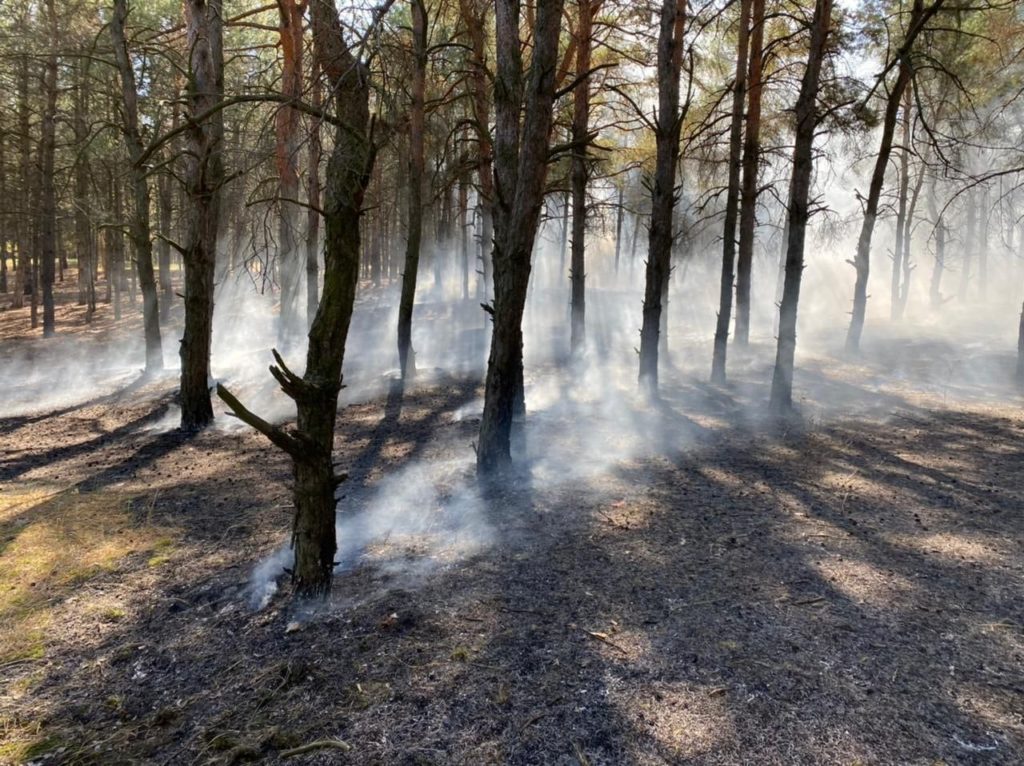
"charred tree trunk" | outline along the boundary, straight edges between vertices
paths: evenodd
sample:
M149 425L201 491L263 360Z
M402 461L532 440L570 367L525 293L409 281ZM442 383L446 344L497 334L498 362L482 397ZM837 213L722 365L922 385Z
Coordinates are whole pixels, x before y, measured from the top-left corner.
M181 347L181 427L186 430L199 430L213 421L213 413L209 387L216 250L220 219L220 201L224 175L222 152L224 135L223 114L220 110L209 116L209 111L223 100L224 87L223 26L222 0L186 0L184 5L188 48L190 52L187 105L190 124L187 133L187 237L183 254L185 270L185 324Z
M42 114L41 137L39 150L40 205L39 209L41 277L43 308L43 337L55 336L55 312L53 290L57 252L57 235L55 173L56 127L58 85L58 38L55 0L47 0L46 7L50 38L50 49L44 62L43 83L44 108Z
M127 15L127 0L114 0L114 10L110 25L113 46L121 83L121 103L124 118L123 131L131 165L130 170L134 202L129 230L133 245L139 282L143 297L143 317L146 361L144 370L148 374L155 374L163 369L163 357L159 318L159 304L153 264L153 253L150 224L150 191L146 168L143 161L144 149L139 131L138 98L134 69L127 49L124 26Z
M495 295L492 311L493 325L485 387L485 399L477 451L478 472L486 477L502 470L511 464L512 420L523 393L522 320L529 283L532 251L543 201L555 89L555 74L563 0L551 0L538 6L533 31L533 56L525 89L519 36L520 10L519 0L496 0L497 68L495 90L496 122L495 184L496 188L494 261Z
M795 110L796 125L794 141L793 168L789 194L789 207L787 221L787 249L784 288L781 304L777 352L773 374L770 398L771 409L778 414L788 413L792 408L792 389L796 340L797 313L804 260L804 249L806 228L809 217L809 197L813 164L813 142L818 123L816 104L820 75L831 24L832 0L816 0L807 64Z
M409 119L409 135L410 151L409 158L408 211L409 223L398 318L397 339L401 376L404 381L415 374L415 353L412 347L412 320L419 266L423 224L423 200L425 121L425 85L427 62L427 16L424 0L410 0L412 16L413 65Z
M309 335L305 372L301 377L290 371L278 354L271 372L297 406L297 428L288 432L256 416L220 385L217 393L237 415L290 455L293 463L295 516L292 541L295 553L294 591L297 598L324 597L330 590L336 544L336 488L345 477L334 475L332 452L345 349L359 274L361 208L373 161L369 132L369 89L366 68L356 60L344 41L342 29L332 0L311 0L315 53L333 95L338 124L325 178L323 213L325 228L323 293Z
M586 198L590 167L587 151L591 138L589 134L590 92L588 72L591 64L593 18L602 0L578 0L578 25L576 33L576 76L584 79L576 85L573 95L572 142L573 146L571 158L572 234L570 272L571 294L571 353L577 357L583 352L586 332L585 309L585 244L587 217L587 203Z
M732 117L731 117L728 184L724 219L722 267L720 285L720 303L714 339L711 381L722 385L726 379L726 369L729 327L731 323L734 270L736 254L736 233L741 181L743 108L746 84L748 43L751 7L751 0L740 0L740 23L738 36L735 80L733 86Z
M658 361L663 297L666 293L670 274L673 237L673 215L676 197L675 184L681 126L679 83L682 66L686 0L663 0L661 9L657 61L659 104L656 127L656 163L652 195L652 203L639 360L639 384L648 395L658 396Z
M281 303L278 330L278 345L287 350L303 333L302 300L300 287L305 270L299 244L299 224L300 212L296 204L300 185L298 167L301 116L299 110L286 103L277 110L275 122L276 137L275 153L278 176L279 217L278 222L278 264L280 277ZM300 100L303 90L303 18L306 7L305 0L277 0L279 15L279 37L282 54L281 96L289 100Z

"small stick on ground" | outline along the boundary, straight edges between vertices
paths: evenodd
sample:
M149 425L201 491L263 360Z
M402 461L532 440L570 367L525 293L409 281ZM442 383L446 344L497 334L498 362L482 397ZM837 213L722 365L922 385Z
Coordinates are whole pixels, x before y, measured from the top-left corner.
M572 741L572 745L576 759L578 760L580 766L590 766L590 762L578 742Z
M293 748L279 752L282 759L305 754L318 750L326 749L351 750L351 746L347 742L336 739L324 739L315 741Z
M584 632L591 637L608 645L625 654L629 653L625 648L609 639L606 634L599 632L592 631L584 629Z
M812 605L820 603L826 600L824 596L819 596L817 597L807 598L791 602L791 604L795 606L806 605Z

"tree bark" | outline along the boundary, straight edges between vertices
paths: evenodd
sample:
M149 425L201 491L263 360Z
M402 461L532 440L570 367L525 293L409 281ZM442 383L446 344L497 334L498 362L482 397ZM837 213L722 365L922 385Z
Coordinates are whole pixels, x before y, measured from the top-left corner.
M807 63L795 109L796 127L794 141L793 168L789 194L789 205L787 221L787 247L785 277L781 304L776 361L774 366L769 406L777 414L788 413L792 408L792 391L796 337L797 312L804 261L804 249L806 228L809 217L809 197L813 167L813 142L819 119L815 108L821 70L831 23L832 0L816 0Z
M320 176L320 166L322 158L321 127L320 118L313 118L311 122L308 141L307 200L310 206L307 212L306 248L306 326L311 328L318 307L320 234L320 211L322 194ZM322 98L319 67L314 60L311 88L311 105L318 109L322 107Z
M727 196L724 216L722 264L720 286L720 303L714 339L711 381L720 385L725 383L729 327L731 323L734 272L736 253L736 234L741 182L743 109L745 95L751 7L751 0L741 0L739 28L737 38L736 70L734 83L729 147L729 166Z
M410 0L412 17L413 64L409 118L408 209L409 223L398 318L397 341L401 374L403 381L415 375L415 353L412 347L412 323L423 229L423 198L425 123L425 85L427 62L427 16L424 0Z
M146 357L145 374L155 374L163 369L163 355L159 319L159 303L153 264L153 252L150 223L150 192L146 166L141 162L144 149L139 130L138 96L134 69L128 52L124 26L127 16L127 0L114 0L114 10L110 25L113 46L121 83L121 104L124 118L123 131L131 165L130 170L134 202L129 230L135 254L138 277L143 297L143 317Z
M223 31L222 0L185 0L184 7L188 49L190 53L187 104L190 123L186 136L188 150L186 155L187 237L183 255L185 270L185 327L180 349L181 359L181 427L186 430L199 430L213 421L213 413L209 387L216 249L220 219L220 201L224 176L222 151L224 134L223 113L219 111L200 121L196 119L223 101L224 85Z
M492 335L485 386L485 397L477 454L478 472L486 477L506 469L511 463L512 420L523 393L522 320L530 277L532 251L544 195L555 88L555 75L563 0L550 0L538 6L532 31L534 44L533 55L525 90L519 30L520 10L519 0L496 0L497 73L495 87L496 124L495 139L495 238L493 255L495 287Z
M679 143L682 120L679 108L686 0L662 0L657 59L659 105L655 129L656 147L656 163L652 195L652 203L639 360L639 382L641 389L651 396L658 395L658 370L659 342L663 297L666 293L671 266L676 171L679 155Z

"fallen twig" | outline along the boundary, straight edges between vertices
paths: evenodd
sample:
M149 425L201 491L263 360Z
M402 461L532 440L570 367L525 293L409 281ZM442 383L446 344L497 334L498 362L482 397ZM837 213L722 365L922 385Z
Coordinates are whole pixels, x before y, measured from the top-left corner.
M311 742L297 747L279 752L281 758L288 758L323 749L335 749L347 751L351 750L351 746L345 741L336 739L326 739Z
M625 648L609 639L607 635L603 633L584 629L584 632L591 637L604 643L612 647L625 654L629 653Z
M579 763L579 766L590 766L591 763L583 751L581 745L576 741L571 741L575 756Z
M805 605L811 605L826 601L825 596L816 596L818 597L813 597L790 602L792 603L790 604L796 606Z

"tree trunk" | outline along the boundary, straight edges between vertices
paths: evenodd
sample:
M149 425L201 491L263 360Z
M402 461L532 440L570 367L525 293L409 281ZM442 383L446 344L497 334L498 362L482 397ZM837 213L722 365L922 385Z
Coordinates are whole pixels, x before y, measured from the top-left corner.
M174 205L175 180L172 172L162 172L158 178L158 217L161 236L157 247L159 276L161 321L166 322L169 318L174 295L171 273L171 242L175 236L172 213ZM180 88L175 84L175 99L172 107L171 130L177 130L180 123Z
M902 265L902 282L898 299L898 310L897 319L901 319L905 312L909 297L911 277L916 266L911 259L914 219L925 175L927 160L927 155L920 167L914 187L909 200L905 217L902 244L903 252L901 261Z
M743 109L747 70L748 41L751 9L751 0L741 0L735 78L733 89L732 115L730 132L728 185L724 218L722 267L720 285L720 303L714 339L711 381L720 385L725 383L729 326L731 322L734 270L736 251L736 233L741 181Z
M409 119L409 139L410 149L408 169L408 213L409 223L398 318L397 339L401 376L404 381L415 374L415 353L412 348L412 320L419 265L423 223L423 198L425 123L425 85L427 61L427 16L424 0L410 0L412 19L413 65Z
M903 271L904 240L909 188L909 164L911 117L911 88L904 89L903 128L900 149L898 197L894 250L890 289L890 317L894 322L901 318L900 300Z
M184 4L187 39L190 61L186 99L190 124L187 132L186 177L188 229L183 256L185 271L185 327L180 349L181 361L181 427L186 430L199 430L213 421L213 413L209 387L216 249L220 218L220 200L224 176L222 152L224 132L223 113L219 111L203 120L195 119L222 102L224 90L223 25L222 0L186 0Z
M159 318L159 304L154 271L150 219L150 192L146 166L142 163L144 148L139 131L138 98L135 73L127 48L124 26L127 15L127 0L114 0L114 11L110 24L113 47L120 77L124 124L123 130L131 164L130 169L134 201L131 223L129 229L134 249L139 282L143 296L143 317L146 359L145 370L147 374L155 374L163 369L163 357Z
M496 75L495 184L496 188L494 262L495 292L492 335L485 386L485 397L477 454L478 472L487 477L511 465L512 420L523 393L522 321L530 275L532 250L543 202L555 85L555 74L563 0L551 0L537 7L533 32L534 50L525 90L519 30L520 6L518 0L496 0Z
M933 180L929 196L929 206L931 218L933 222L935 235L935 256L930 280L929 297L930 305L933 310L937 309L942 305L941 282L945 264L945 253L946 233L944 221L937 211L936 186Z
M57 241L56 196L55 180L56 120L58 88L58 32L55 0L46 0L46 9L50 32L50 49L44 62L43 85L44 107L42 115L41 136L39 148L40 205L39 210L41 275L43 307L43 337L55 336L55 312L53 290L55 275Z
M903 45L897 53L898 60L897 75L886 101L880 145L870 184L854 262L856 276L852 314L846 340L846 348L849 353L858 353L866 314L868 281L870 270L870 250L883 184L891 153L895 127L904 91L910 81L913 72L910 59L911 51L915 40L927 21L941 7L943 0L936 0L925 10L922 0L914 0Z
M221 385L217 393L242 420L253 426L290 455L293 462L295 516L292 542L295 552L294 591L297 598L324 597L330 590L336 544L336 488L344 477L333 474L332 452L345 349L359 274L361 208L373 160L368 132L369 116L368 72L347 47L332 0L311 0L315 54L333 95L337 116L345 125L337 128L325 178L324 199L324 288L309 335L305 374L301 378L287 369L279 355L270 371L297 405L297 428L289 433L251 413Z
M1016 370L1016 379L1019 386L1024 387L1024 305L1022 305L1018 331L1018 356Z
M624 182L618 189L616 208L615 250L614 263L614 270L617 275L619 270L622 247L624 212Z
M796 126L794 140L793 168L789 196L789 205L787 221L787 247L785 279L781 304L777 352L772 381L770 399L771 409L778 414L788 413L792 408L792 389L796 340L797 312L804 261L804 249L806 228L809 217L809 197L813 164L813 142L818 123L815 100L831 22L832 0L816 0L807 64L795 110Z
M462 297L464 301L469 300L470 256L468 222L468 197L470 181L462 171L458 183L458 215L459 245L461 260L462 282ZM467 161L463 159L462 164L464 167Z
M650 397L658 395L658 363L663 297L666 293L671 266L676 171L679 155L679 143L682 120L679 110L679 83L682 65L686 0L663 0L660 15L660 27L657 56L658 88L659 104L656 128L656 163L652 195L652 203L639 360L639 384Z
M119 179L114 173L113 169L108 167L108 177L110 193L111 226L108 230L109 247L111 254L111 266L112 270L109 277L113 285L114 318L119 321L122 317L122 306L123 294L126 287L125 272L125 254L123 230L123 205L122 192Z
M576 78L583 77L582 81L577 83L573 95L572 141L573 147L571 156L572 236L570 271L571 295L571 353L576 358L583 352L586 332L585 309L585 242L587 218L587 203L586 198L590 169L590 163L587 153L590 138L589 133L590 89L588 73L591 63L593 18L602 0L578 0L578 23L576 33Z
M313 118L310 126L308 143L307 200L310 205L307 214L306 249L306 326L311 327L316 314L319 301L318 293L320 238L320 218L321 196L320 167L322 156L321 127L319 118ZM322 108L322 98L319 67L314 60L311 87L311 104L317 109Z
M90 323L95 312L94 266L95 255L89 194L90 180L90 171L87 151L83 148L76 153L74 168L74 224L79 273L79 305L85 305L85 322ZM78 64L78 80L75 91L73 125L76 144L80 147L87 147L89 132L87 122L90 98L90 60L86 56Z
M967 301L971 268L971 261L976 243L976 226L977 214L975 200L974 189L970 188L966 194L967 199L966 208L966 232L964 242L961 249L962 253L961 262L961 275L959 287L958 298L961 303Z
M749 342L753 253L756 223L756 207L758 195L758 174L760 154L760 137L763 69L765 0L753 0L752 9L747 111L742 163L743 167L740 207L739 240L737 262L735 343L738 347L746 347Z
M487 61L488 42L485 27L491 9L488 0L460 0L460 13L470 38L472 70L471 75L473 120L477 139L477 172L479 188L478 204L480 219L480 231L481 277L477 282L477 298L486 303L491 299L493 281L493 265L491 259L491 252L493 244L493 192L494 188L493 169L493 142L490 130L491 92Z
M279 217L278 222L278 265L280 277L281 303L278 328L278 344L286 349L303 334L301 283L305 270L299 244L299 209L297 205L299 190L298 160L300 148L299 128L301 123L301 113L295 108L285 103L277 110L275 122L276 135L275 153L278 176ZM282 54L281 94L286 99L299 100L303 92L303 18L306 7L305 0L277 0L279 15L279 37Z
M32 199L31 137L30 128L29 81L29 57L22 54L19 58L17 90L19 146L19 177L24 199ZM14 281L14 294L12 298L12 307L18 309L23 308L26 286L31 284L29 279L30 267L30 224L28 216L21 216L18 223L18 256Z
M991 213L989 189L987 185L982 188L981 204L978 213L978 273L979 287L978 291L983 301L987 296L988 269L989 231L989 222Z

